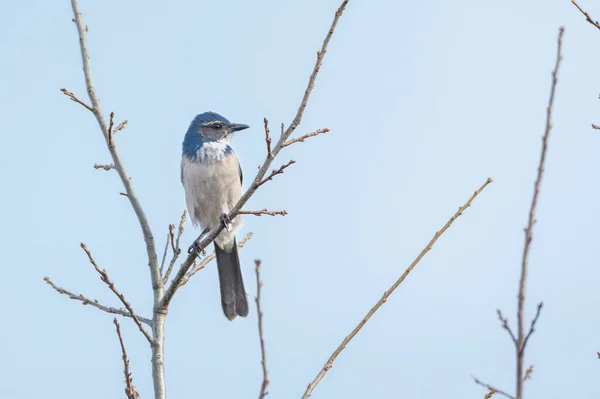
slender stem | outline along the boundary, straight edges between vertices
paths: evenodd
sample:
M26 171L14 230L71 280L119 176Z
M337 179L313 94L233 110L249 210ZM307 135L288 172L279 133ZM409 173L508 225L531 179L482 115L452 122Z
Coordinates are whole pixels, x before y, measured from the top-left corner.
M399 286L413 269L430 250L438 239L466 209L470 206L472 202L486 186L493 181L489 177L486 181L469 199L448 221L434 236L428 244L394 284L385 292L381 298L371 309L353 330L342 342L336 349L314 379L307 387L302 399L306 399L310 397L315 387L323 378L331 367L338 356L344 350L347 345L358 333L380 307L386 302L388 298Z
M122 358L124 365L124 372L126 388L125 387L125 392L128 399L139 399L139 395L133 383L132 375L129 366L129 361L119 324L117 318L113 318L113 322L115 325L117 334L122 352Z
M564 27L560 27L557 43L557 52L556 56L555 67L552 73L552 82L550 96L546 111L546 123L545 130L542 141L542 146L537 176L535 181L533 197L528 218L528 223L525 233L525 243L523 253L519 286L517 316L517 334L516 357L517 364L516 389L516 399L522 399L523 395L524 357L526 337L524 315L524 310L526 290L526 285L528 269L528 260L533 233L533 229L535 222L535 216L538 199L545 166L545 162L549 136L552 126L552 110L558 76L558 72L562 56L562 39L564 31Z
M261 300L262 282L260 276L261 259L255 259L255 268L257 287L257 295L255 299L258 316L258 327L261 352L261 362L263 373L263 379L259 395L259 399L263 399L268 394L267 389L270 382L267 363L266 348L264 337L263 322L263 314L261 304Z
M44 281L59 293L67 296L71 299L79 301L84 305L89 305L110 314L113 314L131 318L132 314L128 310L124 309L120 309L103 305L96 300L92 300L86 297L82 294L75 294L72 292L54 284L49 277L44 277ZM150 326L152 325L152 320L141 316L137 315L139 321L146 324Z
M594 26L598 29L600 29L600 23L597 21L592 19L590 15L579 6L575 0L571 0L572 4L586 17L586 21L593 25Z

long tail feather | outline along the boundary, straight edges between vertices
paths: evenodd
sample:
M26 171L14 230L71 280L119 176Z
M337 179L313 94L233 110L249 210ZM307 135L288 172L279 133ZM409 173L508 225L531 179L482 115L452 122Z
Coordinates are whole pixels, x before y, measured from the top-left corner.
M238 316L245 317L248 313L248 304L241 271L238 253L237 245L235 238L230 252L221 248L215 243L215 251L219 277L222 307L225 315L229 320L233 320Z

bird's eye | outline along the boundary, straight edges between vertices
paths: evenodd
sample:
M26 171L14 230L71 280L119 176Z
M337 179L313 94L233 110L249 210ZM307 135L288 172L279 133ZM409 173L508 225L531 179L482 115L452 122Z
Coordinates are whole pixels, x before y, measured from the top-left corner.
M224 126L220 123L218 123L213 125L212 124L212 128L216 129L220 129Z

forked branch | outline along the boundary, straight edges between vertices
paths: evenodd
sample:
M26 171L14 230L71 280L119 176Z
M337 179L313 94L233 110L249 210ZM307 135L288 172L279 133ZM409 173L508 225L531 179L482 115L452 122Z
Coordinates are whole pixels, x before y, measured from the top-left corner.
M544 171L549 136L552 128L552 112L558 78L558 73L562 58L562 40L564 32L564 28L560 27L557 42L556 59L554 69L552 73L552 80L550 94L546 111L546 124L544 134L542 140L542 146L531 206L530 207L527 226L525 230L525 240L521 268L521 275L519 284L517 316L517 343L516 347L517 361L516 394L516 399L523 399L524 355L526 345L541 311L542 307L540 303L529 333L525 332L524 310L526 285L528 270L528 262L532 239L533 239L533 228L536 221L535 215Z
M152 346L154 341L150 335L142 325L140 320L134 311L130 303L126 299L124 295L118 290L107 274L106 270L99 268L91 253L85 244L81 243L80 245L88 257L89 260L92 265L99 274L102 280L109 288L119 299L123 304L138 327L141 332L147 339Z
M126 310L107 306L100 304L97 300L93 300L88 298L81 294L76 294L70 291L58 286L48 277L44 277L44 281L60 294L68 296L71 299L81 302L83 306L88 305L94 307L107 313L112 314L118 315L126 317L131 317L131 314ZM150 326L152 325L152 320L138 315L137 317L141 322Z
M503 327L508 331L515 346L516 358L516 393L514 398L523 399L523 389L524 381L529 378L533 369L531 365L529 369L524 370L524 358L526 346L534 331L544 303L538 303L536 314L531 323L530 328L526 332L524 313L529 254L533 237L533 228L536 221L535 217L540 190L545 167L545 163L549 137L552 126L552 112L558 77L558 73L562 58L562 40L564 32L564 27L560 27L558 36L555 65L552 74L551 88L546 113L546 120L544 133L542 139L542 145L531 205L529 210L527 227L525 229L524 246L522 258L518 291L517 320L517 331L516 336L508 325L508 321L502 314L500 310L497 311ZM475 379L478 384L489 388L489 384L484 384ZM514 397L496 389L500 393L508 397Z

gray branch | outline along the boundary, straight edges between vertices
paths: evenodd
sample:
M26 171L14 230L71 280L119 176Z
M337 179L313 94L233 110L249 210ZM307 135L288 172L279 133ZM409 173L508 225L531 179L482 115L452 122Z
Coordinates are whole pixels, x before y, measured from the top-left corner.
M516 347L517 365L516 392L516 399L523 399L524 367L524 358L525 346L539 316L542 307L541 303L538 307L537 313L532 323L529 334L525 330L524 311L529 253L533 236L533 229L535 222L535 216L545 165L546 154L549 136L552 126L552 111L558 77L558 73L562 57L562 40L565 28L561 27L558 34L555 66L552 75L552 82L548 105L546 109L546 123L543 137L537 176L534 186L534 191L530 208L527 227L525 230L525 242L522 259L518 296L517 319L517 343Z
M313 391L333 365L334 361L370 319L387 300L392 293L394 292L426 254L430 251L436 242L452 224L471 204L474 199L493 181L489 177L484 184L477 190L474 193L463 206L459 207L459 209L438 232L436 232L428 244L415 259L411 264L389 289L385 291L381 298L369 311L348 336L343 339L342 342L332 354L314 379L308 385L301 399L307 399L311 396Z
M75 23L77 27L86 86L91 103L91 109L96 119L104 137L113 161L114 168L118 173L124 187L126 196L129 200L139 222L145 242L150 272L155 304L161 302L164 294L164 286L160 272L158 259L156 251L154 237L145 214L133 188L132 182L127 174L113 140L109 131L109 126L103 114L99 99L94 86L87 41L87 28L84 23L78 0L71 0ZM155 306L152 325L152 333L154 340L152 347L152 372L156 399L166 399L166 391L164 377L164 320L167 313Z
M89 305L110 314L113 314L131 318L132 316L127 310L111 307L106 306L101 304L96 300L92 300L88 298L81 294L76 294L70 291L58 286L52 282L49 277L44 277L44 281L48 284L55 290L59 293L67 296L71 299L79 301L84 305ZM152 325L152 320L141 316L137 315L139 321L150 326Z

